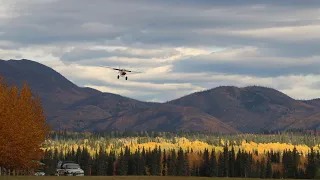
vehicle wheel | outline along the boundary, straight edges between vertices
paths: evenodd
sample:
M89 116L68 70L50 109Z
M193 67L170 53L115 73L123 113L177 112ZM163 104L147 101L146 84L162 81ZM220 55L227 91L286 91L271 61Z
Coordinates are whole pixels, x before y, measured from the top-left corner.
M126 77L126 81L128 78L129 77Z
M117 77L119 80L119 75Z

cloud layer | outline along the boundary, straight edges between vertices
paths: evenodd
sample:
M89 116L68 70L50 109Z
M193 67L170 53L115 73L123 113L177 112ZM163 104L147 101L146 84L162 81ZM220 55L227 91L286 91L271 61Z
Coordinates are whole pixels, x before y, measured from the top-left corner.
M28 0L0 0L0 59L19 59L24 58L34 60L49 66L59 72L79 86L89 86L103 91L115 93L141 100L150 101L167 101L194 92L222 85L233 85L242 87L249 85L261 85L275 88L297 99L310 99L320 97L320 58L320 0L297 0L269 1L251 0L237 1L233 0L221 1L200 0L196 1L186 0L154 1L138 0L134 1L116 0L97 0L90 2L83 0ZM116 72L98 66L108 66L128 68L143 71L142 74L128 75L128 82L123 79L118 80Z

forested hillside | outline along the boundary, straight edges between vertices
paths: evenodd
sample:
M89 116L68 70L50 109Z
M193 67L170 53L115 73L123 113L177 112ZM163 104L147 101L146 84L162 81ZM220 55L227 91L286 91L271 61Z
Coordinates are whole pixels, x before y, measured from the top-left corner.
M43 162L48 165L46 172L50 174L55 172L55 168L57 160L71 160L77 162L85 171L85 175L149 175L172 176L207 176L230 177L249 177L272 178L315 178L318 169L317 166L320 162L319 146L320 144L320 137L311 135L304 135L293 133L284 133L276 135L272 134L268 135L255 135L249 134L226 136L218 136L214 134L198 133L169 133L163 132L159 133L143 131L139 133L119 132L112 132L100 134L82 133L69 133L65 132L55 133L51 134L51 140L47 141L43 148L46 154Z

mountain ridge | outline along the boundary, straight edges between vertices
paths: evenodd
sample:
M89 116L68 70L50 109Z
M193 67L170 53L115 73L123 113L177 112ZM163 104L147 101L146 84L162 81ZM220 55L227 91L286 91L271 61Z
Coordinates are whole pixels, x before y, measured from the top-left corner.
M203 91L196 92L164 103L146 102L123 96L116 94L103 92L90 88L80 87L73 83L62 75L51 68L37 62L30 60L23 59L21 60L0 60L0 76L4 76L5 80L11 81L19 85L25 80L27 80L32 90L38 93L44 105L45 112L48 118L48 122L56 129L61 128L72 130L81 131L90 130L88 131L119 130L129 129L136 130L152 130L157 131L190 130L220 132L221 133L258 132L264 130L281 130L289 128L316 128L320 122L320 98L311 100L296 100L285 94L275 89L266 87L258 86L237 87L235 86L221 86Z

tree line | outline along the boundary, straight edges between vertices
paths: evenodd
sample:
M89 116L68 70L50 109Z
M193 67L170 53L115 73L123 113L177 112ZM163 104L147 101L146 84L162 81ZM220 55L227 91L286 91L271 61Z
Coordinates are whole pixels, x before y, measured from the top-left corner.
M229 148L225 146L222 152L210 151L206 149L202 152L195 152L191 149L183 150L181 147L178 151L173 149L169 151L163 150L159 147L152 149L139 149L132 153L127 145L117 156L114 151L106 152L101 147L99 152L96 152L95 156L91 156L85 147L75 150L73 149L66 154L59 153L58 149L52 150L46 150L43 161L46 165L45 172L52 175L55 173L57 160L65 160L77 162L85 172L85 175L97 176L134 175L177 176L196 176L219 177L232 177L255 178L284 178L313 179L319 176L318 167L320 164L320 153L316 152L312 149L307 155L307 162L301 162L300 154L295 148L291 151L276 152L270 151L266 152L264 156L259 156L257 152L252 153L241 150L235 151L233 147Z
M320 144L320 136L316 135L308 134L301 130L294 130L289 130L272 134L224 134L209 132L193 132L195 131L188 132L184 131L172 132L143 131L132 131L128 130L124 131L116 131L94 132L69 132L65 130L61 130L53 131L50 134L49 139L61 142L65 142L70 140L89 139L89 141L94 141L103 138L106 140L124 138L128 138L138 137L141 143L148 142L154 142L160 137L169 140L174 143L176 137L183 137L188 139L192 141L197 140L208 143L208 144L217 146L222 145L220 140L229 141L232 145L241 144L244 139L246 142L267 143L271 143L275 142L284 143L289 143L295 145L299 145L303 144L310 147Z

